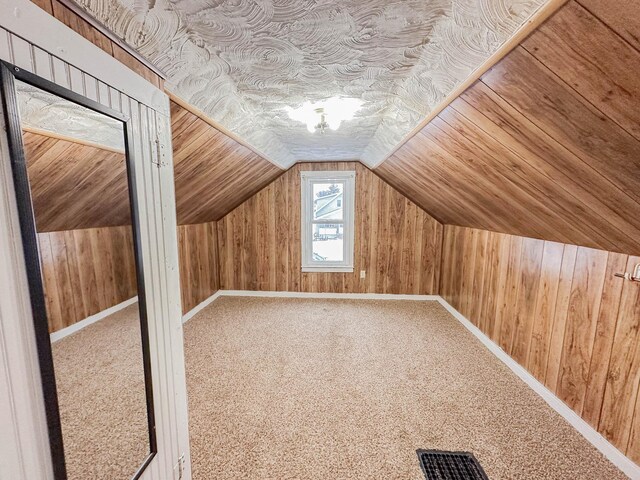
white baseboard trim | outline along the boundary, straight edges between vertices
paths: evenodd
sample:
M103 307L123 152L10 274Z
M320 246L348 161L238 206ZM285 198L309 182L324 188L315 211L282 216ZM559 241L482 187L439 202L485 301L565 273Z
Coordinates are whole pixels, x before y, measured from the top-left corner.
M409 300L432 301L437 301L440 297L436 295L387 294L363 293L325 293L303 292L271 291L235 290L219 290L184 315L183 316L183 324L219 297L224 296L268 297L291 298L312 298L357 299L390 300Z
M500 360L525 383L532 389L552 408L570 424L588 441L625 474L631 479L640 480L640 467L627 457L568 406L511 357L479 329L445 300L439 296L438 302L446 309L466 328L477 338Z
M534 377L465 317L461 314L439 295L374 294L344 293L320 293L269 291L220 290L183 316L183 322L187 321L217 298L223 296L279 297L284 298L325 298L348 299L399 300L437 301L450 313L471 333L501 361L583 436L588 441L625 474L631 479L640 480L640 467L628 458Z
M138 297L134 295L134 297L88 317L82 320L60 330L50 334L50 339L52 343L56 342L96 322L101 320L112 314L129 306L137 302Z
M339 299L359 299L382 300L407 300L430 301L439 300L439 295L395 294L361 293L327 293L305 292L269 291L230 290L221 290L217 292L222 296L241 296L264 297L304 298L315 298L324 299L328 298Z
M219 290L185 314L183 315L182 322L184 324L203 309L210 304L216 299L222 295L222 290Z

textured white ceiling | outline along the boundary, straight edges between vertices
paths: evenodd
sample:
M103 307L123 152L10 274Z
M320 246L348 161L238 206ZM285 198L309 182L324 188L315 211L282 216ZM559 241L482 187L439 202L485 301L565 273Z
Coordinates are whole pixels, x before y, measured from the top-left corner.
M118 149L124 150L124 136L122 122L74 103L17 80L16 87L21 123L24 126L86 141Z
M297 160L361 159L371 166L380 161L450 92L495 51L543 4L546 0L414 0L396 1L372 0L77 0L83 8L168 74L167 88L248 142L272 161L286 167ZM361 98L365 103L354 119L344 123L339 130L322 135L308 132L304 124L290 120L284 108L296 107L308 100L313 102L335 96Z

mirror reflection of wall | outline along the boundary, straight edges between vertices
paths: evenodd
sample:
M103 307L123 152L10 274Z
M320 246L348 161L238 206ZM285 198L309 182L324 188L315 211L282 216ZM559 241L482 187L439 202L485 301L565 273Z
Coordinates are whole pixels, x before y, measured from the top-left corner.
M68 479L129 479L136 473L150 453L140 315L137 299L137 280L128 186L123 123L22 82L16 84L27 167L36 224L55 374L67 473Z

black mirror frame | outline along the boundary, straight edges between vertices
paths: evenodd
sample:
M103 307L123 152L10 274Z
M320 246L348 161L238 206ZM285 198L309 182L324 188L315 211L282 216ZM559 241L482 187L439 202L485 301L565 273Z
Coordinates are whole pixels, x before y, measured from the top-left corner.
M135 167L128 152L133 151L133 136L131 120L120 113L85 97L7 62L0 61L0 77L3 107L7 128L9 152L19 218L21 236L26 265L27 277L45 408L51 455L55 480L67 480L63 441L52 352L49 333L43 282L38 249L37 234L27 170L15 84L16 79L122 122L125 144L125 155L134 245L141 333L150 452L132 478L136 480L140 477L157 453L157 444L155 423L147 312L144 280L142 247L139 229L140 224L138 203L136 198Z

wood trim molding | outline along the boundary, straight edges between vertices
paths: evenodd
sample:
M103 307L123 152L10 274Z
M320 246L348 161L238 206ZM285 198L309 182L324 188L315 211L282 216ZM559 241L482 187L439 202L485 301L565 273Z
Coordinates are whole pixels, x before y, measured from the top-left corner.
M290 168L284 166L272 159L262 152L251 145L243 139L220 124L208 116L202 111L171 92L165 89L165 93L169 96L170 100L174 102L186 110L195 115L212 127L219 131L233 140L245 147L249 149L262 158L268 161L280 169L284 171Z
M169 115L169 103L164 91L146 80L140 81L142 77L110 54L69 27L29 0L0 0L0 11L12 13L0 16L0 26L15 36L15 40L10 36L12 42L19 44L19 48L24 49L30 43L37 46L36 53L48 52L56 65L59 60L70 65L75 77L79 77L77 69L82 73L90 76L164 115ZM29 57L22 51L14 52L13 57L4 50L6 42L3 31L3 36L0 46L0 56L3 60L8 61L42 76L48 77L49 61L43 63L37 68L31 64ZM60 79L61 85L65 79ZM75 87L71 90L81 90ZM20 44L19 38L24 43Z
M538 9L515 33L510 39L506 42L491 56L471 73L468 78L454 89L413 129L389 152L381 160L370 166L371 169L376 168L390 157L428 124L450 104L454 100L458 97L469 87L479 79L485 73L515 48L528 36L533 32L565 4L570 0L550 0Z
M106 37L124 50L132 56L139 62L152 71L164 80L166 80L167 76L163 71L144 57L133 47L127 43L110 30L103 24L90 15L85 10L72 0L58 0L59 2Z
M22 126L23 131L27 132L73 143L90 147L125 155L125 149L119 149L101 144L68 136L45 130L26 126Z
M395 294L373 293L331 293L309 292L275 291L241 290L218 290L209 297L187 312L183 315L182 322L184 324L217 299L223 296L248 297L283 298L310 298L325 299L329 298L336 299L388 300L425 301L442 301L441 297L437 295L413 294Z

